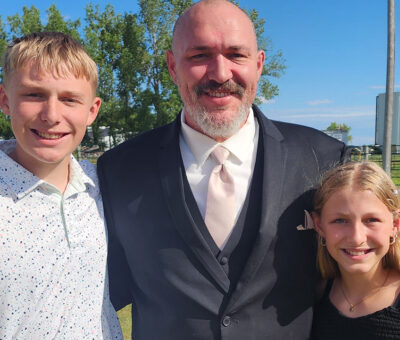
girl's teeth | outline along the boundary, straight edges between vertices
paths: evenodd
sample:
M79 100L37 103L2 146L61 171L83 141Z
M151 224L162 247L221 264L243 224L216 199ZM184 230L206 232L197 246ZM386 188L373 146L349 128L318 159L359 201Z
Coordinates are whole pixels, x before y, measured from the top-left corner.
M345 251L351 255L355 256L359 256L364 254L367 252L365 251L353 251L347 250Z

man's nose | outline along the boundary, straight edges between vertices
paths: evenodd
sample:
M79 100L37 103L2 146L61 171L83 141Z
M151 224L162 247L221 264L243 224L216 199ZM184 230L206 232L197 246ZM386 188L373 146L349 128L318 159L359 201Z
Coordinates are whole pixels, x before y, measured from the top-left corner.
M208 78L209 80L213 80L221 85L232 78L232 72L230 66L231 61L223 56L224 55L218 55L209 63L207 71Z

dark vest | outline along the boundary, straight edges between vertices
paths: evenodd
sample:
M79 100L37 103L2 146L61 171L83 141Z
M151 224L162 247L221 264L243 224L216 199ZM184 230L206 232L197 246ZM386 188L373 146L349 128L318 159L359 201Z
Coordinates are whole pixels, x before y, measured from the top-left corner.
M231 295L235 288L253 246L260 225L261 209L260 205L261 201L263 175L262 177L263 165L263 146L262 137L260 133L255 164L252 180L241 211L233 230L224 248L220 250L214 241L205 224L197 205L184 171L183 172L183 180L185 200L194 221L197 227L208 244L212 252L217 259L229 279L230 283L229 291L225 296L220 309L220 315L222 315Z

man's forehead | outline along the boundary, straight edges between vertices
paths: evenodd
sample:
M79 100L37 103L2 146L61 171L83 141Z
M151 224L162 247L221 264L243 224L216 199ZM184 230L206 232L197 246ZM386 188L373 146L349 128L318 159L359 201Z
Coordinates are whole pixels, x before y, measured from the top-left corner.
M196 48L196 49L217 47L213 44L224 44L223 48L251 48L257 45L253 27L248 17L243 13L239 12L232 16L225 16L221 17L218 13L212 13L201 11L197 11L184 18L175 33L174 45L178 45L185 50Z

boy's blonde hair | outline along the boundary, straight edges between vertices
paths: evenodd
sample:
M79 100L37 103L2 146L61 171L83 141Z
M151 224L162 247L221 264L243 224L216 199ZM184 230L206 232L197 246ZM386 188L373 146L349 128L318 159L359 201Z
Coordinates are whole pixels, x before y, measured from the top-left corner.
M400 204L396 186L382 168L375 163L371 162L350 162L335 168L326 173L321 182L314 196L314 213L320 216L323 208L325 204L332 194L345 187L349 187L353 189L362 191L369 190L384 204L393 215L393 219L398 218L398 212ZM327 279L340 276L340 272L336 261L330 256L325 245L324 247L319 241L318 243L317 264L323 278ZM383 258L383 266L387 268L393 268L400 271L400 253L399 238L397 238L394 244L390 245L388 253Z
M84 50L81 44L68 35L60 32L37 32L15 39L7 48L3 57L3 83L6 87L13 73L28 65L37 68L38 73L47 72L51 72L57 77L64 77L71 74L77 78L84 78L90 82L93 88L95 95L98 83L98 76L97 67L95 63Z

